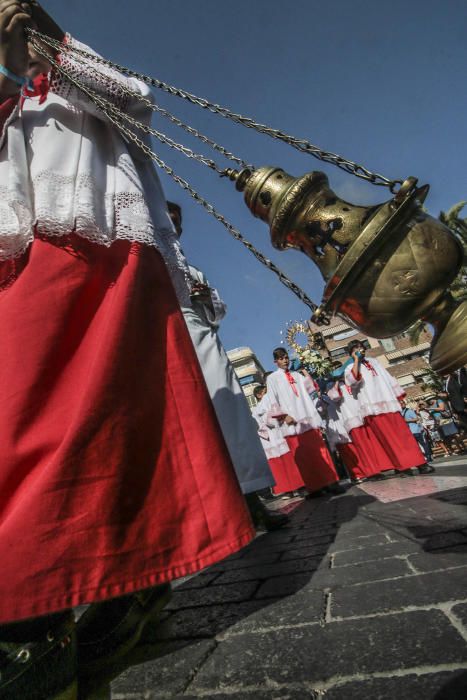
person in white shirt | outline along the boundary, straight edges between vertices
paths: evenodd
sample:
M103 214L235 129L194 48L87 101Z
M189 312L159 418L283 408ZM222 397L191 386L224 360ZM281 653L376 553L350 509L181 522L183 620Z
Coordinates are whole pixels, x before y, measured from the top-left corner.
M364 419L360 413L358 400L353 396L351 388L344 383L343 373L330 384L327 390L329 400L326 432L331 449L335 447L348 470L354 483L360 483L368 479L383 478L382 471L382 462L390 470L391 466L385 452L377 441L372 436L369 429L364 423Z
M170 581L202 569L239 550L253 538L254 531L223 440L175 292L188 297L185 279L186 266L169 218L162 189L152 161L126 141L104 113L58 69L63 70L115 109L147 124L152 116L149 88L100 64L97 54L62 31L37 2L0 0L0 315L2 319L0 429L0 697L5 700L16 698L77 698L77 660L81 678L135 646L145 623L167 603ZM56 47L44 60L28 43L28 25L53 38ZM90 606L76 624L72 608L86 604Z
M255 524L272 530L285 525L288 520L286 516L269 511L259 499L257 492L274 485L274 478L258 437L256 423L252 415L236 374L218 335L219 324L226 314L226 306L215 288L211 287L204 274L196 267L189 265L191 292L191 304L182 306L183 313L201 368L217 418L241 488ZM178 236L182 234L182 212L179 205L171 201L167 202L168 210Z
M364 345L358 340L349 342L348 352L351 358L346 365L344 374L346 384L352 389L352 393L358 401L360 413L371 434L384 450L386 458L380 465L384 470L392 468L402 476L413 476L411 469L415 467L422 474L435 472L434 468L428 465L422 452L400 412L399 399L406 395L397 381L375 358L366 359Z
M276 483L272 490L275 495L288 494L301 497L304 483L282 431L279 418L283 418L283 416L274 415L266 385L259 385L254 388L254 394L258 402L252 413L258 425L258 434Z
M273 358L278 369L267 377L267 386L271 408L281 420L283 433L305 484L310 493L319 493L324 488L338 493L344 491L338 484L339 478L331 455L323 439L321 432L324 428L324 424L311 395L315 390L312 380L298 372L289 370L289 356L285 349L278 347L273 352Z

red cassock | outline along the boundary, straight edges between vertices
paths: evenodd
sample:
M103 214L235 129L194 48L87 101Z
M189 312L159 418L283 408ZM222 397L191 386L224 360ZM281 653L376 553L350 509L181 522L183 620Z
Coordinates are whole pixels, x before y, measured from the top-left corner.
M297 435L287 436L286 439L292 456L301 474L304 483L307 489L311 492L319 490L324 487L336 483L339 479L332 458L319 429L311 429Z
M425 464L426 460L417 442L413 436L405 420L399 412L394 412L366 417L365 421L368 427L371 432L379 442L386 454L391 466L384 468L402 471Z
M350 460L352 476L359 478L367 478L378 474L383 471L393 469L392 463L386 451L367 424L354 428L350 431L350 435L352 442L348 445L339 445L339 449L344 448L348 459ZM343 457L347 465L347 460Z
M19 260L0 263L0 317L2 321L2 342L0 346L0 563L0 624L117 596L193 573L243 547L253 536L252 527L173 288L160 254L153 248L118 240L109 249L74 235L36 240Z
M276 483L272 489L274 494L278 494L285 493L297 490L304 486L304 481L300 472L298 469L291 452L288 452L278 457L267 459Z

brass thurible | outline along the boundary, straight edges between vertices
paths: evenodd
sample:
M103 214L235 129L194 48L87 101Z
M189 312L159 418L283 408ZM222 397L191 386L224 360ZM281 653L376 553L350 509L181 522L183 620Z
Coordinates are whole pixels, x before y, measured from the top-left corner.
M430 186L417 187L416 178L408 178L391 200L375 206L357 206L341 199L330 189L328 179L323 172L310 172L296 179L279 168L263 167L256 170L231 171L227 173L239 191L243 191L245 201L251 212L269 225L272 243L278 249L294 248L302 251L316 263L326 283L322 303L313 320L319 322L320 315L337 313L358 329L372 337L383 338L398 335L420 318L434 326L435 333L431 349L430 361L433 368L444 375L467 363L467 302L458 304L447 290L462 266L463 248L456 235L443 224L423 211L422 205Z

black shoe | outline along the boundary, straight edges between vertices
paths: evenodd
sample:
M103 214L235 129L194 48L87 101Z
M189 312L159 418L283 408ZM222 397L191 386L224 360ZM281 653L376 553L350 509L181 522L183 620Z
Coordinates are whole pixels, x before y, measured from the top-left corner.
M258 528L267 530L268 531L274 531L283 527L289 523L289 518L286 514L274 513L269 511L266 513L261 515L257 524Z
M309 494L305 497L308 499L313 499L321 497L326 495L327 493L326 489L325 488L315 491L307 493Z
M357 485L365 482L369 479L362 477L352 478L351 481L352 485Z
M389 477L383 473L378 473L368 478L372 481L378 481L385 480Z
M115 663L135 647L139 640L144 627L149 621L156 618L171 598L171 589L170 584L164 584L119 598L92 605L82 616L77 623L78 651L78 661L80 674L91 674Z
M335 483L326 487L327 491L332 494L335 495L342 494L346 492L346 488L339 484L340 483Z
M23 644L0 641L0 699L5 700L45 700L78 700L76 634L74 617L71 612L63 618L60 624L45 633L43 638L30 643Z
M418 472L421 474L430 474L436 471L436 469L432 466L428 464L426 464L419 467L418 468Z
M399 471L398 474L400 478L413 477L414 475L411 469L406 469L408 470Z

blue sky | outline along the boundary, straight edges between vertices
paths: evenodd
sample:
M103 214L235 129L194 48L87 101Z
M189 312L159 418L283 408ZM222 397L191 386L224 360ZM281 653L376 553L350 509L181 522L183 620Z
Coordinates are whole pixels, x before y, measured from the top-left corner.
M125 0L44 0L44 5L64 28L105 56L308 140L326 149L341 154L393 179L414 175L432 187L426 206L435 215L467 196L467 48L466 33L467 5L464 0L393 0L389 3L378 0L301 0L288 3L281 0ZM161 178L168 198L178 201L184 212L183 246L188 259L204 271L228 304L228 314L220 330L226 348L251 345L267 368L271 368L271 349L279 344L288 321L306 318L308 310L197 204L162 173ZM253 165L277 165L296 176L312 170L325 170L336 193L354 203L373 203L387 199L387 190L369 185L279 143L210 114L179 99L157 92L158 102ZM232 184L204 167L160 145L157 152L310 295L319 302L323 286L317 268L301 252L277 252L271 246L266 225L252 217ZM216 159L223 167L228 163L159 117L156 121L157 128Z

